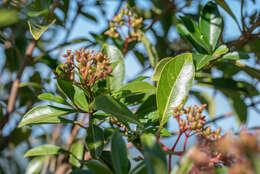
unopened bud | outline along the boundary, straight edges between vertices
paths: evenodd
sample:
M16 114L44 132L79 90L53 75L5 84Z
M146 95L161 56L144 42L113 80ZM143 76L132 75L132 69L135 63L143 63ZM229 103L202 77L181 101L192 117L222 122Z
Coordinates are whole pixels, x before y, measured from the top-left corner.
M209 127L211 126L207 127L205 131L206 133L206 135L210 135L211 131L211 127Z

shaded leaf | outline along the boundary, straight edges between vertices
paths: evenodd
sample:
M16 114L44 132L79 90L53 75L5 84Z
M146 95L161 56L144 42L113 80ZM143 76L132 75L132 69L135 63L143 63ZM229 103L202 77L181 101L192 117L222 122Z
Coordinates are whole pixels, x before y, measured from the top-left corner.
M138 116L143 116L157 109L156 100L156 95L151 95L140 105L135 114Z
M159 81L156 94L157 100L157 105L159 114L160 124L161 127L166 123L173 112L173 108L177 107L184 102L188 94L189 89L191 86L194 78L195 70L193 63L192 57L192 53L187 53L180 55L170 60L164 67L162 71L160 80Z
M144 34L142 38L142 43L143 43L147 52L150 64L153 67L155 67L157 63L159 60L158 54L156 50L155 45L154 47L146 37Z
M112 141L111 145L112 151L112 161L115 171L115 173L120 174L124 174L128 173L129 169L130 169L128 155L126 145L122 137L119 132L116 132L112 137Z
M102 129L97 126L91 123L87 130L86 144L87 144L88 149L90 152L92 158L97 159L98 159L102 152L104 147L104 134Z
M65 119L60 117L61 116L74 112L73 110L62 108L57 107L48 105L44 105L46 106L37 106L32 109L25 114L23 118L19 124L19 127L21 127L25 125L42 124L48 124L67 123L73 123L73 121Z
M53 20L50 24L46 25L41 25L34 23L33 23L30 21L28 21L28 23L31 35L32 35L35 40L38 40L41 36L50 26L54 24L56 20Z
M71 171L70 174L96 174L92 172L93 171L82 169L75 169Z
M222 56L220 60L235 60L244 59L248 59L249 58L248 54L243 53L235 51L233 52L228 53L223 56Z
M64 153L65 151L65 150L58 146L50 144L46 144L39 146L29 150L25 153L24 157L40 156L45 155L56 155L60 153Z
M206 43L210 45L211 49L211 51L214 51L220 35L221 34L222 24L222 19L220 15L216 4L212 2L208 2L204 7L199 21L200 30L203 36L203 38L206 42Z
M18 22L19 18L18 11L13 9L6 9L2 8L1 10L0 8L0 27L5 27L13 24L17 22Z
M46 16L49 14L49 10L47 9L43 9L45 10L37 11L30 11L26 12L27 16L31 17Z
M69 105L65 99L60 96L54 96L53 94L49 93L43 93L39 95L38 94L38 99L42 100L49 101L62 104Z
M112 174L112 172L107 168L103 165L98 162L99 161L94 160L91 160L87 161L86 165L88 168L88 169L92 171L96 174Z
M195 62L196 71L197 70L198 70L202 68L210 62L210 61L215 59L216 57L210 55L196 54L192 54L193 58Z
M151 134L143 134L141 137L141 141L143 148L144 152L144 156L147 167L148 170L150 174L156 174L158 173L163 174L167 174L167 166L166 155L160 145L158 144L155 136Z

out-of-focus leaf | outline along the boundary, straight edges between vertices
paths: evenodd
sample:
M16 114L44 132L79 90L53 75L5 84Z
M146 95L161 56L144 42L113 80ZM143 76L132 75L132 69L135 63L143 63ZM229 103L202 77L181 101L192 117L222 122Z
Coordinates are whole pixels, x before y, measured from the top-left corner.
M86 111L88 110L88 103L85 95L83 90L77 86L71 83L73 82L66 80L59 78L58 77L57 82L59 86L59 87L62 91L72 102L75 105Z
M112 174L112 172L106 167L98 162L99 161L94 160L90 160L88 161L87 161L86 165L88 168L88 169L92 171L96 174Z
M44 163L45 159L45 157L36 157L32 159L28 164L26 168L25 174L39 174L42 167Z
M157 143L156 138L154 135L150 134L145 134L141 136L141 142L143 146L144 152L144 156L148 171L150 172L148 173L155 174L159 173L162 174L167 174L167 166L166 155L160 145Z
M215 0L215 2L223 8L235 21L239 26L239 23L237 19L229 7L225 1L226 0Z
M43 86L41 84L33 82L23 82L25 83L20 83L19 86L20 88L30 86L41 89Z
M32 109L26 113L21 121L18 126L21 127L25 125L42 124L48 124L67 123L73 123L73 121L65 119L60 117L61 116L74 112L73 110L69 109L61 108L53 106L47 105L43 106L37 106Z
M227 46L225 45L221 45L214 51L213 56L216 56L217 57L222 55L228 52L229 50Z
M221 34L222 24L222 19L220 15L216 4L212 2L208 2L204 7L199 21L200 30L206 43L210 45L211 49L211 53L212 52L214 51L220 35Z
M60 96L54 96L53 94L49 93L43 93L39 95L38 94L38 99L42 100L49 101L62 104L67 105L69 105L65 99Z
M96 174L92 172L93 171L82 169L75 169L71 171L70 174Z
M26 12L27 16L31 17L46 16L49 14L49 10L47 9L43 9L45 10L37 11L30 11Z
M112 156L110 152L111 151L103 151L100 157L100 161L104 164L112 171L114 171L114 169L112 161Z
M212 60L214 60L216 57L209 55L196 54L192 54L193 58L195 62L196 71L197 70L198 70L202 68L206 65Z
M177 29L179 33L189 41L199 53L204 54L210 53L210 49L206 42L202 39L202 36L197 25L196 25L195 21L194 21L190 18L183 16L181 17L180 18L182 23L180 23L177 25Z
M155 47L154 47L146 37L145 34L142 38L142 42L144 45L147 52L150 64L153 67L157 66L156 65L159 60L158 54Z
M260 79L260 70L258 69L256 69L252 67L250 67L244 64L239 61L233 61L235 62L231 62L233 63L237 66L242 69L248 74L252 77L255 78L257 78L259 81Z
M119 132L116 132L112 137L111 150L112 148L112 160L115 171L115 173L120 174L124 174L128 173L128 172L130 168L127 150L126 145L122 137Z
M222 56L220 60L235 60L244 59L248 59L249 58L248 54L243 53L235 51L233 52L228 53L223 56Z
M125 66L123 54L121 52L117 47L110 45L105 44L104 47L104 52L108 57L110 61L110 63L119 62L115 68L113 68L112 75L112 77L109 77L108 82L108 86L112 92L114 92L120 89L123 85L124 80L125 76Z
M114 98L111 96L99 96L95 98L95 102L94 102L98 109L99 109L105 112L117 117L118 119L122 120L127 121L138 124L140 125L140 124L137 119L137 118L125 105L118 101Z
M94 22L97 22L97 20L95 16L85 12L81 11L81 13L80 14L84 16L86 18Z
M134 167L131 171L130 174L148 174L148 171L146 166L145 161L143 161L141 162Z
M162 128L164 129L161 129L160 136L163 137L171 136L171 134L166 128Z
M102 152L104 147L104 135L103 130L99 127L91 123L87 130L86 144L87 144L88 149L90 152L92 158L97 159L98 159Z
M160 80L159 80L156 94L157 100L157 105L159 114L160 124L161 127L166 123L172 114L173 112L173 108L177 107L184 102L188 94L189 88L191 87L194 77L195 73L195 69L193 63L192 54L190 53L186 53L175 57L168 62L164 67L161 74Z
M69 159L70 165L71 163L73 167L80 167L81 165L80 160L84 159L83 158L84 146L81 144L77 142L76 142L74 143L73 143L70 149L71 154L70 155Z
M31 35L32 35L35 40L38 40L41 36L49 27L55 23L55 20L53 20L50 24L46 25L41 25L34 23L30 21L28 21L28 23Z
M213 96L211 96L206 93L199 91L201 92L195 91L191 91L190 94L195 96L199 101L202 104L207 104L206 108L211 118L214 118L215 114L215 102L213 98L211 97Z
M65 150L58 146L50 144L45 144L40 146L39 146L29 150L25 153L24 157L26 157L41 156L46 155L57 155L57 154L66 152Z
M19 18L18 13L18 11L14 9L6 9L2 8L1 10L0 8L0 28L3 27L5 27L13 24L17 22L18 22Z
M159 61L155 68L153 75L151 80L154 81L159 81L161 74L161 73L163 69L163 68L167 62L172 58L168 57L166 58L165 58Z

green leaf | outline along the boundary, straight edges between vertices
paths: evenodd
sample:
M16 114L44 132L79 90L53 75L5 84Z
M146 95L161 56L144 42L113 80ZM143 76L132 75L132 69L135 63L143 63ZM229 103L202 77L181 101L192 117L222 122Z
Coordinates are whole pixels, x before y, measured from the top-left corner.
M121 88L120 89L119 91L124 91L134 93L146 93L155 91L157 89L154 86L147 82L139 81L135 81L131 82L127 84Z
M122 120L127 121L141 125L140 124L138 121L136 116L123 104L111 96L99 96L97 97L96 97L94 102L98 109L99 109L105 112L106 113L110 114L117 117L118 119Z
M195 96L199 101L202 104L207 104L206 108L211 118L214 118L215 114L215 102L213 98L211 97L213 96L211 96L206 93L199 91L191 91L190 94Z
M143 116L157 109L156 100L156 95L150 95L140 106L137 110L135 114L138 116Z
M112 161L115 171L115 173L120 174L124 174L128 173L129 169L130 169L127 149L126 146L126 145L122 137L119 132L115 132L112 138L111 146L112 152Z
M209 63L210 61L215 59L216 57L210 55L196 54L192 54L193 58L195 62L196 71L197 70L199 70Z
M41 155L57 155L57 154L66 152L65 150L58 146L50 144L45 144L40 146L39 146L29 150L25 153L24 157L43 156Z
M28 164L26 168L25 174L39 174L42 167L44 163L45 159L45 157L36 157L32 159Z
M91 171L82 169L81 169L75 169L71 171L70 174L96 174Z
M146 162L147 168L150 174L155 174L159 173L162 174L167 174L167 166L166 155L160 145L158 144L155 136L151 134L143 134L141 137L141 142L143 147L145 162Z
M30 11L26 12L27 16L31 17L46 16L49 14L49 10L47 9L43 9L45 10L37 11Z
M166 128L162 128L160 132L160 136L163 137L171 136L171 134Z
M181 17L180 18L182 23L178 24L177 27L177 31L190 42L199 53L205 54L210 53L210 50L209 45L207 45L205 41L202 38L202 36L198 27L195 22L191 19L187 17L183 16Z
M157 105L159 114L160 124L161 127L166 123L173 112L173 108L177 107L184 102L188 94L189 89L191 86L194 78L195 70L193 63L192 57L192 53L186 53L175 57L168 62L164 67L162 71L160 80L159 81L156 94L157 94Z
M102 152L104 147L104 135L103 130L99 127L93 124L90 124L87 130L86 144L87 144L88 149L90 152L92 158L97 159L98 159Z
M88 168L88 169L92 171L96 174L112 174L112 172L106 167L98 162L99 161L94 160L90 160L88 161L87 161L86 165Z
M69 105L65 99L60 96L53 96L53 94L49 93L43 93L39 95L38 94L38 99L42 100L49 101L56 103L64 104L65 105Z
M60 117L61 116L74 112L73 110L69 109L61 108L53 106L47 105L43 106L37 106L32 109L26 113L21 121L18 126L19 127L21 127L25 125L42 124L48 124L67 123L73 123L73 121L65 119Z
M217 57L227 53L229 50L227 46L225 45L220 45L214 52L212 55Z
M142 161L134 167L131 171L130 174L148 174L148 170L146 166L145 161Z
M109 77L108 80L108 85L111 91L114 92L120 89L123 85L124 80L125 76L125 66L123 54L121 52L117 47L111 45L105 44L104 47L104 53L108 56L110 63L119 62L115 68L113 68L112 75L112 77Z
M165 58L159 61L155 68L153 75L151 80L154 81L159 81L161 74L162 70L165 65L165 64L172 58L168 57L166 58Z
M79 107L84 110L87 111L88 109L88 103L85 95L83 90L77 86L71 83L73 82L66 80L58 78L57 81L59 87L62 91L71 101L75 106Z
M114 171L112 160L112 156L110 152L111 151L103 151L100 157L100 161L104 164L112 171Z
M254 78L258 78L256 79L260 80L260 70L258 69L256 69L252 67L250 67L237 60L238 61L230 61L233 63L238 67L240 68L252 77Z
M147 52L150 64L153 67L155 67L157 63L159 60L158 54L156 50L155 46L153 46L150 42L145 36L145 34L144 35L143 33L142 42L144 45Z
M210 45L211 49L211 53L212 52L214 51L220 35L221 34L222 26L222 19L220 15L216 4L212 2L208 2L204 7L199 21L200 30L206 43Z
M246 54L239 52L236 51L228 53L223 56L222 56L220 60L234 60L245 59L249 58L248 54Z
M225 1L226 0L215 0L215 2L219 5L233 18L239 27L239 23L237 19L229 7Z
M84 146L81 144L77 142L76 142L74 143L73 143L70 149L71 154L70 155L69 160L70 164L74 167L80 167L81 165L80 161L78 161L83 159Z
M20 83L19 86L19 88L30 86L34 87L35 88L39 88L40 89L44 87L39 83L33 82L23 82L25 83Z
M19 18L19 15L17 10L11 9L6 9L2 8L1 10L0 8L0 27L5 27L13 24L17 22L18 22Z
M41 36L50 26L54 24L56 20L54 19L50 24L46 25L41 25L34 23L33 23L30 21L28 21L28 23L31 35L32 35L35 40L38 40Z

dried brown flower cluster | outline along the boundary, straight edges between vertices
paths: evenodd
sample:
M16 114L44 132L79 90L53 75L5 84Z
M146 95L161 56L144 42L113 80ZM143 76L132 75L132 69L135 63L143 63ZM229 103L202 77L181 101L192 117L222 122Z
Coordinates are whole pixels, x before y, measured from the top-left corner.
M126 4L126 8L122 8L119 14L115 16L111 22L109 23L110 27L111 28L104 33L109 36L114 38L118 38L120 35L120 34L126 38L124 39L129 39L131 38L136 40L140 40L142 36L142 32L139 32L143 24L143 18L138 16L134 11L135 11L135 8L130 8L128 4ZM128 31L127 32L127 37L123 32L122 26L126 26Z
M212 131L210 126L206 127L204 127L205 123L206 123L205 116L202 115L202 111L206 108L206 104L204 104L200 106L195 105L192 107L190 106L185 109L183 108L183 104L176 108L174 110L174 116L177 120L179 125L180 132L190 131L194 131L197 134L201 135L206 138L210 140L215 140L219 138L220 138L220 133L221 129L219 127L216 131ZM183 114L185 118L183 120Z
M74 82L75 83L82 85L89 86L93 85L96 81L100 80L104 80L106 77L111 75L112 69L109 62L108 57L103 55L101 52L94 54L94 50L89 51L89 50L84 51L84 47L80 50L76 50L74 54L71 50L67 50L67 53L62 56L67 58L67 61L58 69L63 72L62 73L58 75L63 77L62 78L68 79ZM79 76L79 82L76 82L75 75L76 74L80 75Z
M189 158L193 161L193 166L189 173L192 174L212 174L216 173L215 171L216 167L221 168L225 167L227 171L224 173L233 174L256 174L259 172L260 158L260 139L259 133L248 133L245 129L238 134L238 136L234 136L232 133L228 133L224 136L217 140L213 142L205 142L201 145L198 145L190 149L188 153Z

